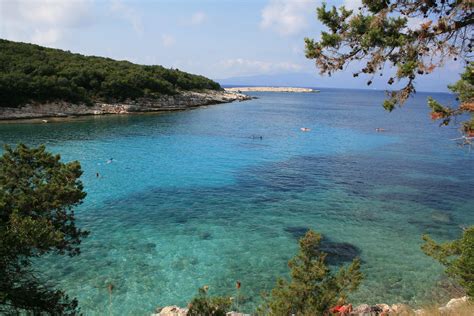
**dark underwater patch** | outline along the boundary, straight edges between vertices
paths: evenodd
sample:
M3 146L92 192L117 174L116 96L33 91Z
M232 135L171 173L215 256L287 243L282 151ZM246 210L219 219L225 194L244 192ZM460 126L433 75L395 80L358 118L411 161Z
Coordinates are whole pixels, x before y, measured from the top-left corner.
M303 237L309 229L308 227L300 226L292 226L284 228L285 231L291 234L294 238L299 239Z
M356 246L350 243L346 242L336 242L329 239L323 236L320 247L321 252L327 253L326 262L331 265L339 265L344 264L350 262L361 255L361 250ZM308 227L300 226L291 226L284 229L284 230L292 235L295 239L299 239L303 237L309 229Z
M212 239L212 234L208 232L204 232L199 235L200 239L204 240L208 240Z
M187 223L188 220L187 219L183 217L180 217L175 219L175 223L179 224L183 224Z
M361 255L361 250L356 246L352 244L345 242L336 242L328 240L323 238L320 249L327 254L326 262L332 265L337 265L344 264L350 262Z

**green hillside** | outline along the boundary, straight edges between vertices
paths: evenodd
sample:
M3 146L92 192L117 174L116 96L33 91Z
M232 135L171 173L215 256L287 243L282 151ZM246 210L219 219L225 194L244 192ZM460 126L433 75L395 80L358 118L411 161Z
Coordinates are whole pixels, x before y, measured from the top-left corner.
M172 69L168 69L161 66L151 66L139 65L124 61L118 61L107 58L81 55L57 49L53 49L31 44L14 42L0 39L0 107L19 106L31 101L40 102L58 100L90 103L94 101L101 101L110 102L143 97L155 97L165 94L169 95L178 93L184 90L221 89L219 84L207 78Z

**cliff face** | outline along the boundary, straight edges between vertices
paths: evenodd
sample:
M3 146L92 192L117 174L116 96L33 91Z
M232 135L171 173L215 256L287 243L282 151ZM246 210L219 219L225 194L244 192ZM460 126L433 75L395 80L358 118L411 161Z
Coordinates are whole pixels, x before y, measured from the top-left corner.
M224 91L207 90L202 92L187 91L174 95L165 95L155 99L141 99L116 103L96 103L90 106L83 104L74 104L59 101L47 103L27 104L19 108L7 107L0 107L0 120L24 119L48 117L62 117L92 115L117 114L123 114L137 112L147 112L170 111L183 110L206 105L248 100L250 97L239 93Z

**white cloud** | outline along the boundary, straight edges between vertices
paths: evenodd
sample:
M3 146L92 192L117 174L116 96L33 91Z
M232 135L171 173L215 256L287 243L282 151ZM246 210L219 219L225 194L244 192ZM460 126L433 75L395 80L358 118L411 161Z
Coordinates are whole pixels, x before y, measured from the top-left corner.
M297 34L307 28L309 25L308 19L314 17L314 13L319 1L317 0L270 0L270 2L266 5L262 11L260 24L262 28L275 30L280 34L285 36Z
M49 45L54 44L62 38L69 29L81 26L90 22L90 9L91 1L87 0L72 0L68 1L54 0L44 0L40 1L28 0L7 0L5 1L0 1L0 37L23 41L31 41L38 44Z
M163 34L161 37L162 42L163 46L167 48L173 46L176 42L175 38L172 36L168 34Z
M355 10L353 11L357 12L358 8L362 7L362 0L344 0L343 6L344 5L346 9Z
M61 38L62 34L63 33L59 30L54 28L50 28L52 29L42 30L43 31L35 30L34 32L31 39L34 43L40 43L50 44L55 43Z
M242 75L265 74L283 72L294 72L302 70L303 67L301 65L289 62L272 62L256 60L252 60L240 58L224 60L218 63L218 68L221 68L225 72L234 76L237 75Z
M142 35L143 33L143 26L141 18L139 14L131 7L127 5L120 0L111 0L110 7L111 11L117 14L122 18L130 23L137 34Z
M201 11L197 11L199 12L195 12L191 17L190 22L192 25L199 25L203 23L207 19L207 15L203 12Z

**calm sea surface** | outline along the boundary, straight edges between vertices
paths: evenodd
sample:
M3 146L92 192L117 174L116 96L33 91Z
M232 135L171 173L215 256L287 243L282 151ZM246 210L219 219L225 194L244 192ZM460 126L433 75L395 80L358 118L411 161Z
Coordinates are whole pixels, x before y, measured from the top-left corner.
M258 302L260 292L271 289L277 277L288 275L287 262L296 252L298 238L310 227L326 236L324 248L331 253L330 262L335 265L349 262L355 256L361 257L366 278L352 300L357 303L403 302L416 305L444 292L433 288L442 281L442 268L420 251L421 234L428 233L439 240L453 239L461 233L461 226L474 224L474 153L458 147L451 139L461 135L454 127L441 128L430 120L426 103L427 94L420 93L402 109L389 114L382 109L383 92L327 89L318 94L253 93L258 99L245 102L218 105L171 114L91 117L66 122L42 124L0 124L0 143L46 144L49 150L61 154L65 161L80 160L84 170L83 180L88 196L77 212L78 224L92 232L82 245L82 255L71 259L52 257L38 261L40 275L79 299L82 310L86 315L148 315L157 306L176 304L184 306L202 285L209 285L211 294L237 295L234 283L239 279L242 283L237 307L250 312ZM438 100L453 104L454 98L447 94L433 94ZM374 132L377 127L386 128L385 132ZM301 127L311 128L310 132L300 132ZM106 287L110 284L114 286L111 295Z

